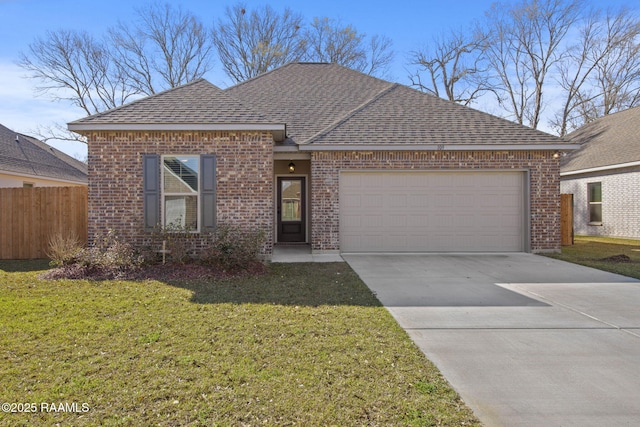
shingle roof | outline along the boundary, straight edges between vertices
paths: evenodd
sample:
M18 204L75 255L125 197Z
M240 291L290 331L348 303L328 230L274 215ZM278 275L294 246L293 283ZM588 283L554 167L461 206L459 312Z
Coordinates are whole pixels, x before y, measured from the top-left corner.
M561 172L568 172L640 161L640 106L599 118L566 136L565 141L572 143L581 144L580 149L574 151L565 157L561 165Z
M0 125L0 172L10 172L10 173L77 182L87 182L87 165L32 137L14 132L4 126Z
M275 119L287 123L287 136L298 143L305 143L313 136L348 115L355 109L370 101L383 90L390 88L392 84L334 64L314 63L291 63L224 90L230 95L245 102L250 102L254 108Z
M441 144L558 144L563 142L557 137L466 107L423 93L405 86L384 81L335 64L292 63L224 90L229 94L251 105L268 116L286 123L288 137L298 144L334 144L353 143L389 144L394 143Z
M372 77L336 64L318 63L290 63L222 91L203 79L139 100L115 109L70 123L69 129L79 131L83 130L124 128L137 129L151 125L156 127L188 124L193 130L212 124L228 125L252 124L264 126L264 130L279 130L278 139L283 137L285 124L288 140L300 144L326 145L341 144L390 144L394 143L475 145L479 144L526 145L559 145L563 141L554 136L396 84Z
M270 124L274 123L259 113L230 97L220 89L204 79L199 79L187 84L132 102L128 104L69 123L71 130L79 125L130 124L213 124L217 123L234 124Z

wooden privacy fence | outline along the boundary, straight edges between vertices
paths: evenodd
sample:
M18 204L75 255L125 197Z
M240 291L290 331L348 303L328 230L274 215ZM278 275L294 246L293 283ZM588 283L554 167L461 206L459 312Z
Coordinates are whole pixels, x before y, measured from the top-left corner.
M60 233L64 236L76 235L83 245L87 240L88 207L87 202L87 188L83 186L75 187L0 188L0 259L29 259L46 258L48 243L51 236Z
M574 241L573 224L573 194L561 194L561 245L566 246L573 245Z

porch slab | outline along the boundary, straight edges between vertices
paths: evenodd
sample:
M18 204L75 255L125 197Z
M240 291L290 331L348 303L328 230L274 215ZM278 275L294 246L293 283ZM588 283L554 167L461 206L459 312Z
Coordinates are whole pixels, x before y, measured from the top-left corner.
M309 245L296 245L286 246L276 245L273 249L271 260L272 263L291 263L314 262L345 262L339 253L313 253Z

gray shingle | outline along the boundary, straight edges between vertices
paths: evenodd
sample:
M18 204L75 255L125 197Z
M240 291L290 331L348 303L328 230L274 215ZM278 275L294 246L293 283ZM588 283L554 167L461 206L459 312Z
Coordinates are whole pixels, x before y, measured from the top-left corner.
M389 88L392 84L334 64L302 63L291 63L224 90L230 95L252 105L255 109L276 120L287 124L287 136L297 143L304 143L315 135L351 113L355 109L369 101L382 91Z
M640 161L640 106L600 118L586 125L566 136L565 141L581 145L580 149L573 151L564 158L561 167L561 172L568 172L586 169L609 166L626 163Z
M0 125L0 170L13 173L80 182L87 182L87 165L32 137L14 132L4 126ZM18 141L15 140L18 135Z
M557 144L562 142L559 138L476 110L458 105L404 86L378 79L336 64L316 63L291 63L231 87L223 91L202 79L131 103L115 109L70 123L70 127L82 124L86 130L88 125L139 124L286 124L288 140L300 144L332 144L355 143L385 144L400 143L431 144Z
M74 121L69 125L80 124L84 125L91 124L214 124L219 123L268 124L273 123L257 112L229 96L220 89L202 78L187 84L141 99L111 110Z
M292 63L227 89L226 92L252 106L270 117L286 123L288 137L297 143L328 144L355 143L389 144L396 143L439 144L557 144L562 142L559 138L509 121L423 93L402 85L390 83L346 68L336 64Z

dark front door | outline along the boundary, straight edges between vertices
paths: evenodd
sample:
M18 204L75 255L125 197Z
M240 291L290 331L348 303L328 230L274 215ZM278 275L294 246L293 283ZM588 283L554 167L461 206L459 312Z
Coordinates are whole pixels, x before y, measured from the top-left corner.
M305 220L305 177L279 177L277 182L278 186L277 196L278 200L277 213L278 218L277 223L277 234L278 242L305 242L306 227Z

